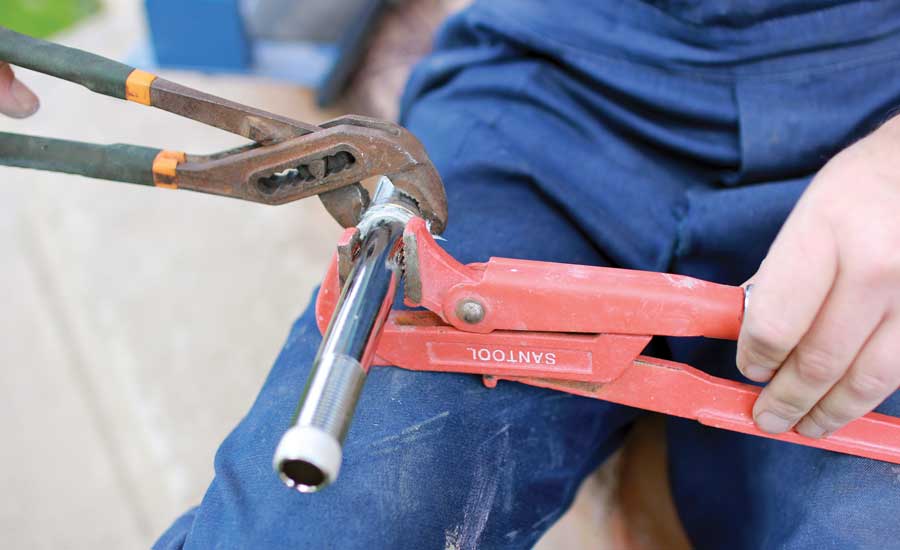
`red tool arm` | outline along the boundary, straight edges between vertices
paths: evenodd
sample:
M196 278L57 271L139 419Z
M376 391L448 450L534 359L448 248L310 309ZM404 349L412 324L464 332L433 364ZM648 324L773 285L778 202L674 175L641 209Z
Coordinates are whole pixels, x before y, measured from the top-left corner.
M743 289L672 274L500 258L492 258L485 264L461 265L436 244L421 221L413 221L407 229L406 247L415 246L421 298L417 300L407 294L407 303L423 306L439 315L448 323L463 331L483 333L501 330L684 336L736 339L740 329L744 296ZM484 311L476 322L461 318L460 312L466 310L466 303Z
M387 321L377 351L377 363L415 370L482 374L490 387L505 379L691 419L716 427L900 464L900 419L872 412L823 439L811 439L793 432L773 435L758 430L750 413L761 388L715 377L687 365L639 355L654 335L737 339L742 318L744 295L743 289L670 274L497 258L481 264L462 265L437 245L421 219L415 219L407 226L403 244L406 264L405 298L409 305L423 306L430 311L393 311ZM316 306L320 328L327 324L339 291L337 261L327 275Z

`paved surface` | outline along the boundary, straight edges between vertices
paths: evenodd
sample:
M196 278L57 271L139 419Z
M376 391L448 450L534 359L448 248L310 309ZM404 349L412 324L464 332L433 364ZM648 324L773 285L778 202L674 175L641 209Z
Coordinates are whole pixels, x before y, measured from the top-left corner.
M198 502L211 478L214 450L249 407L292 322L322 274L340 230L315 200L273 208L178 191L160 190L47 173L0 168L0 247L4 260L0 275L0 433L5 438L0 454L0 531L8 548L145 548L179 513ZM240 139L155 110L95 95L68 83L21 71L44 101L40 113L28 121L0 120L0 130L107 143L118 141L207 153L241 143ZM315 110L311 93L270 83L178 73L164 75L185 84L306 121L317 122L335 115ZM58 39L63 42L121 59L144 31L138 2L108 1L106 12ZM603 512L588 497L566 521L581 528L557 530L541 548L567 548L578 533L596 531Z

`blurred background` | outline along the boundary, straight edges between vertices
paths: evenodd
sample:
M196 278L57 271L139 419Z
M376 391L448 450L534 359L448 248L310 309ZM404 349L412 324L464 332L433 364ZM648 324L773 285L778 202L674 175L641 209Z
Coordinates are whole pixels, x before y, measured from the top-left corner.
M274 208L204 195L118 184L46 172L1 168L0 173L0 293L0 482L0 530L7 548L146 548L181 512L199 503L213 475L213 457L219 443L249 408L294 319L302 311L325 269L340 230L315 199ZM435 26L467 1L427 0L405 2L254 0L0 0L0 25L128 62L192 87L313 124L349 111L392 119L396 114L396 101L411 64L427 52ZM29 120L0 119L0 130L104 143L123 142L206 154L240 144L241 138L156 110L94 94L72 84L20 69L16 74L39 94L43 108ZM603 547L610 471L587 483L574 510L543 539L540 548Z

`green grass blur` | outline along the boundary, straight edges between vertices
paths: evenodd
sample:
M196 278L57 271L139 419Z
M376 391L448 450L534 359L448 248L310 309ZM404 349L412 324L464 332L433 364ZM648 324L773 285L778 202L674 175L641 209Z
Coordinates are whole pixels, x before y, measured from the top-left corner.
M100 7L100 0L0 0L0 25L22 33L37 37L46 37L65 29L79 20L98 11Z

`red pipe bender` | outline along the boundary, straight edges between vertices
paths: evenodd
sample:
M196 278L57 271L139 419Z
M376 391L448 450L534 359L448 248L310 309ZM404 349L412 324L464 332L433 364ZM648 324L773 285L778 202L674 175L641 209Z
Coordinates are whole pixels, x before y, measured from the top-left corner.
M513 381L695 420L708 426L900 464L900 419L872 412L826 437L814 440L792 431L774 435L756 428L751 412L760 387L714 377L688 365L640 355L653 336L703 337L736 340L740 332L745 296L744 289L671 274L500 258L468 265L460 264L437 244L421 218L414 218L406 227L403 238L405 304L429 311L391 311L381 333L371 365L391 365L410 370L481 374L486 386L494 388L499 380ZM316 310L318 326L324 333L341 291L341 254L350 254L358 229L346 229L318 296Z

